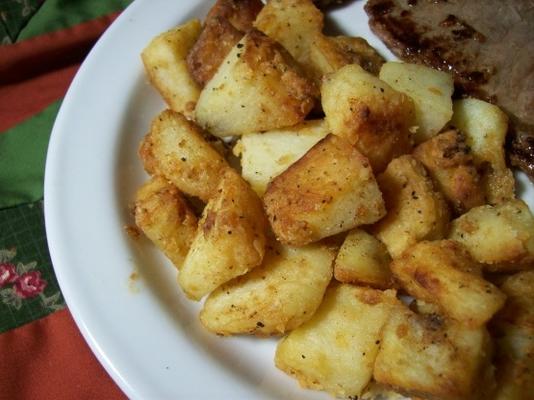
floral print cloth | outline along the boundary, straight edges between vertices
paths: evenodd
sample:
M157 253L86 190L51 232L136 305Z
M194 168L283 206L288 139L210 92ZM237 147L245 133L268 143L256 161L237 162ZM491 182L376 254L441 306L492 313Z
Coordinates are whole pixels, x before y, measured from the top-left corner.
M42 201L0 210L0 275L0 332L11 329L64 308L65 304L53 271L47 247L44 224Z

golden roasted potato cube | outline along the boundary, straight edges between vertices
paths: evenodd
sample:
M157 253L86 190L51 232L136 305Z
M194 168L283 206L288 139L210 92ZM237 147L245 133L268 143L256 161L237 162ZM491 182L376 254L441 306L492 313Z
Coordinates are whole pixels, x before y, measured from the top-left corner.
M373 223L386 214L381 194L367 159L345 140L330 133L314 146L300 159L271 181L263 198L266 211L274 233L281 242L292 245L304 245L353 228L360 225Z
M432 182L422 164L412 156L406 155L393 160L382 174L376 177L383 195L387 211L387 215L372 228L372 233L386 245L391 256L395 258L401 255L404 250L421 240L426 239L430 240L443 238L446 234L449 220L449 213L447 205L441 193L435 190Z
M297 378L301 386L318 390L323 390L340 397L360 396L371 380L375 360L379 347L381 331L390 314L391 309L398 306L394 290L382 291L343 284L338 284L329 288L321 305L313 317L279 342L275 357L275 365L285 372Z
M226 335L237 334L253 334L261 336L282 334L295 328L311 318L321 303L324 294L332 276L332 262L336 251L325 246L314 245L298 248L286 247L278 243L268 247L262 265L243 275L223 285L210 294L200 314L200 320L207 329L218 334Z
M470 400L478 398L477 393L488 385L488 373L491 351L490 337L484 327L473 329L443 319L437 315L419 316L405 307L400 308L391 313L383 330L380 348L374 366L374 379L378 382L408 396L447 400Z
M517 400L530 399L534 393L534 271L524 271L506 278L500 288L508 297L506 305L497 315L491 324L492 332L496 341L497 389L494 400Z
M432 241L424 241L417 243L404 252L401 257L394 259L390 266L394 275L404 289L411 295L418 299L438 305L444 314L467 326L475 328L484 325L504 304L506 297L498 288L480 276L480 265L473 260L468 253L459 243L450 240Z
M154 177L143 185L136 193L134 209L135 220L136 224L143 232L172 262L176 268L180 269L193 240L197 227L197 218L178 189L162 177Z
M495 105L477 99L469 98L455 101L453 106L454 112L452 119L452 125L461 130L466 136L467 145L471 148L476 166L483 171L483 184L487 201L491 204L496 204L515 198L515 182L511 170L506 166L504 145L508 127L508 116Z
M224 283L238 276L242 275L261 264L265 250L266 239L265 234L267 223L262 206L261 201L244 180L233 170L229 169L223 176L215 195L206 205L194 239L178 277L178 282L188 297L194 300L198 300Z
M534 318L534 271L522 271L510 276L506 277L500 288L508 297L505 309L500 312L498 317L507 321L522 324ZM527 324L533 329L534 325ZM527 316L527 320L523 319Z
M162 175L187 194L198 197L204 201L208 201L214 194L225 171L230 168L225 160L203 137L202 133L195 125L180 114L172 111L166 110L153 120L150 131L144 139L140 147L139 153L147 171L151 174Z
M415 108L415 123L418 127L414 136L415 142L420 143L436 135L450 120L453 114L452 96L454 89L452 75L423 65L395 62L387 62L381 68L379 77L394 89L407 95L413 100Z
M333 133L344 138L357 147L362 154L369 158L372 167L375 172L382 172L391 160L399 155L411 152L412 148L412 136L410 129L413 124L414 108L412 100L406 95L393 89L386 83L366 71L358 65L353 64L345 66L333 73L324 77L321 88L322 104L326 119Z
M255 28L259 30L282 45L302 67L308 70L310 62L310 48L316 35L321 33L323 28L323 14L316 7L311 0L274 0L268 2L258 15L254 24Z
M465 214L452 221L449 237L463 244L475 260L485 264L484 268L491 271L501 271L526 269L534 267L534 218L527 205L521 200L511 200L495 206L487 205L474 208Z
M331 37L321 34L317 34L310 47L310 66L313 70L313 74L316 79L320 79L323 75L334 72L348 64L358 64L365 70L377 76L384 61L384 60L376 50L368 44L365 39L358 37L353 37L341 36Z
M328 126L324 120L309 120L289 128L257 133L253 133L242 136L234 148L235 155L241 157L242 176L261 197L264 193L269 182L301 157L314 145L328 134Z
M195 112L196 120L201 126L216 136L223 137L281 128L294 125L302 121L314 105L317 89L313 83L305 77L296 63L282 46L260 32L252 29L237 43L224 60L214 76L203 89L198 100Z
M252 26L257 15L264 5L260 0L218 0L207 14L202 31L198 39L190 51L187 57L187 64L193 78L203 87L213 76L223 60L234 46Z
M192 118L196 102L200 95L200 88L188 71L186 58L189 51L192 47L200 34L201 26L199 20L195 19L185 24L161 34L152 40L148 46L143 50L141 56L148 77L153 86L157 89L171 109Z
M334 275L337 280L344 283L354 283L384 289L392 286L392 276L389 267L391 260L390 256L385 245L373 236L361 229L353 229L346 237L339 251L334 264Z
M253 24L258 14L264 6L261 0L217 0L206 16L205 21L205 25L210 20L223 18L229 21L233 27L242 32L246 32L253 28Z
M413 156L424 165L440 190L458 214L462 214L473 207L483 205L485 201L485 195L480 176L474 164L472 155L469 148L465 142L465 135L455 130L450 130L439 134L419 145L413 152Z

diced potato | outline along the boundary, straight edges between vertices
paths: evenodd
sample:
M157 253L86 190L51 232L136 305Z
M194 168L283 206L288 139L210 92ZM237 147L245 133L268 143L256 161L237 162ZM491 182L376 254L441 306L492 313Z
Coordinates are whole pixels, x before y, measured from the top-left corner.
M257 15L264 5L260 0L217 0L207 15L204 24L202 31L198 39L190 51L187 57L188 67L194 79L202 86L203 86L212 78L219 66L230 51L244 35L250 29Z
M323 15L316 7L311 0L273 0L268 2L258 15L254 25L259 30L281 44L303 68L308 69L310 62L310 48L315 36L321 33L323 28Z
M534 392L534 271L527 271L518 273L507 278L500 288L508 297L506 305L497 315L492 324L493 333L496 340L497 349L496 363L497 391L494 397L495 400L516 400L531 399Z
M457 214L461 214L474 207L483 205L485 201L485 194L480 175L474 165L472 155L469 148L465 142L465 135L455 130L450 130L433 137L420 145L413 151L413 156L424 165L436 183L438 187L455 210Z
M392 388L388 388L375 382L376 381L372 380L366 389L364 394L356 400L360 399L363 400L409 400L403 395L393 390ZM412 400L421 400L416 398L415 398Z
M267 223L262 206L261 201L244 180L234 171L229 168L223 176L215 195L206 205L194 239L178 277L178 282L188 297L194 300L198 300L227 281L244 274L261 264L265 251Z
M485 264L484 268L491 271L501 271L526 269L534 267L534 218L527 205L521 200L511 200L495 206L487 205L474 208L452 222L449 237L463 244L474 258L478 261Z
M418 299L438 305L444 314L467 326L475 328L484 325L504 304L506 297L499 289L479 275L480 265L473 260L468 253L459 243L449 240L431 242L425 241L420 242L406 250L401 257L394 259L390 266L394 275L404 289L411 295Z
M454 89L452 75L423 65L395 62L386 62L380 70L380 79L386 82L394 89L406 94L413 100L415 107L415 123L418 128L415 134L415 142L420 143L436 135L450 120L453 114L452 96Z
M447 205L441 193L435 190L432 182L422 164L409 154L393 160L382 174L376 177L385 200L387 215L372 228L372 232L387 246L389 252L393 258L400 256L404 250L421 240L426 239L430 240L443 238L446 234L449 220L449 213Z
M263 264L246 274L226 283L209 295L200 314L200 320L207 329L218 334L226 335L235 334L253 334L262 336L284 333L297 327L312 317L321 302L332 275L332 262L336 252L324 246L312 245L299 248L286 247L278 244L267 248Z
M343 67L332 74L325 76L321 87L322 104L326 119L333 133L346 139L368 158L374 171L379 172L383 171L391 160L399 155L411 152L412 148L412 134L409 129L413 126L414 107L412 101L408 96L393 89L387 84L354 63Z
M418 314L421 314L430 317L434 314L435 315L441 316L442 312L439 306L433 303L427 302L420 299L415 299L409 303L409 308ZM476 273L476 270L472 269L470 270L474 273ZM481 272L476 275L482 276Z
M491 204L497 204L515 198L515 183L512 171L506 167L504 145L508 127L508 116L496 106L477 99L470 98L454 101L454 113L452 119L452 124L465 133L468 145L472 151L475 163L479 169L484 170L483 179L487 202Z
M265 191L268 183L306 153L311 147L328 134L328 126L324 120L314 120L304 122L293 127L261 133L253 133L242 136L234 150L235 155L241 157L242 176L261 197Z
M357 287L340 283L329 288L321 305L313 318L293 331L278 344L275 357L275 365L285 372L297 378L302 387L323 390L340 397L357 396L361 395L371 379L375 360L379 347L381 331L390 314L391 309L397 306L394 290L388 290L384 292L373 289Z
M242 32L246 32L251 29L258 14L264 6L262 0L217 0L206 16L205 23L209 20L220 18L226 19L237 29Z
M213 134L220 137L239 135L291 126L303 121L305 117L314 105L317 89L313 83L304 76L299 67L288 53L277 43L257 30L251 30L237 43L224 60L217 72L201 92L195 111L196 121L204 128Z
M310 66L313 70L313 74L316 79L320 79L323 75L334 72L348 64L358 64L365 70L377 76L384 61L384 60L374 48L369 45L365 39L357 37L338 36L334 37L329 37L322 34L317 34L310 47Z
M499 288L508 296L508 300L505 309L503 309L498 317L507 320L505 321L522 323L527 322L524 318L525 316L529 320L534 317L534 271L523 271L507 277ZM532 329L534 329L534 325L530 325Z
M281 242L292 245L304 245L353 228L360 225L375 222L385 214L385 209L381 194L367 159L345 140L334 135L330 134L314 146L300 159L271 181L263 198L266 211L274 233Z
M134 213L136 224L143 232L172 262L179 270L190 247L197 229L197 218L177 188L162 177L155 177L143 185L136 193Z
M214 195L224 172L230 168L224 159L204 138L197 126L187 120L180 114L172 111L166 110L153 120L150 131L146 136L140 146L139 154L148 173L164 176L182 191L190 195L198 197L206 202Z
M200 88L188 71L186 58L189 51L192 47L200 34L201 26L198 20L194 19L183 25L161 34L152 40L148 46L144 49L141 55L147 75L150 81L159 92L172 110L182 113L188 117L192 117L196 102L200 94Z
M392 284L392 278L389 266L391 259L384 244L362 229L353 229L346 237L341 247L335 260L334 269L334 276L339 282L367 285L378 288L389 288Z
M391 387L408 396L445 400L470 400L478 398L478 392L483 391L485 386L491 385L488 376L491 348L490 337L484 327L473 329L443 319L436 315L420 316L404 307L392 312L383 330L381 342L374 368L374 378L378 383Z

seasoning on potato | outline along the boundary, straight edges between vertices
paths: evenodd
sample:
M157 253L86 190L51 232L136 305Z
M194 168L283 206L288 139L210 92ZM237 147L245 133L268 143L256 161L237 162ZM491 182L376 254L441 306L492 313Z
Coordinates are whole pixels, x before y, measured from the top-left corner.
M263 198L265 208L273 230L280 241L292 245L305 245L364 224L370 224L380 219L385 213L384 203L369 162L359 151L343 138L330 134L315 145L300 159L271 181Z

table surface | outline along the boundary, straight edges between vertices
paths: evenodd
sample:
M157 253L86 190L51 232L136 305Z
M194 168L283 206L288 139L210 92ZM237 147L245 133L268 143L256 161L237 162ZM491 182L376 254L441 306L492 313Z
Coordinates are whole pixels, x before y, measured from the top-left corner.
M109 0L96 2L89 0L3 0L0 4L0 292L0 346L3 350L0 366L0 399L124 398L124 396L102 368L85 343L71 317L57 283L49 256L44 226L43 203L43 182L47 145L54 120L64 95L80 64L94 43L131 0Z

